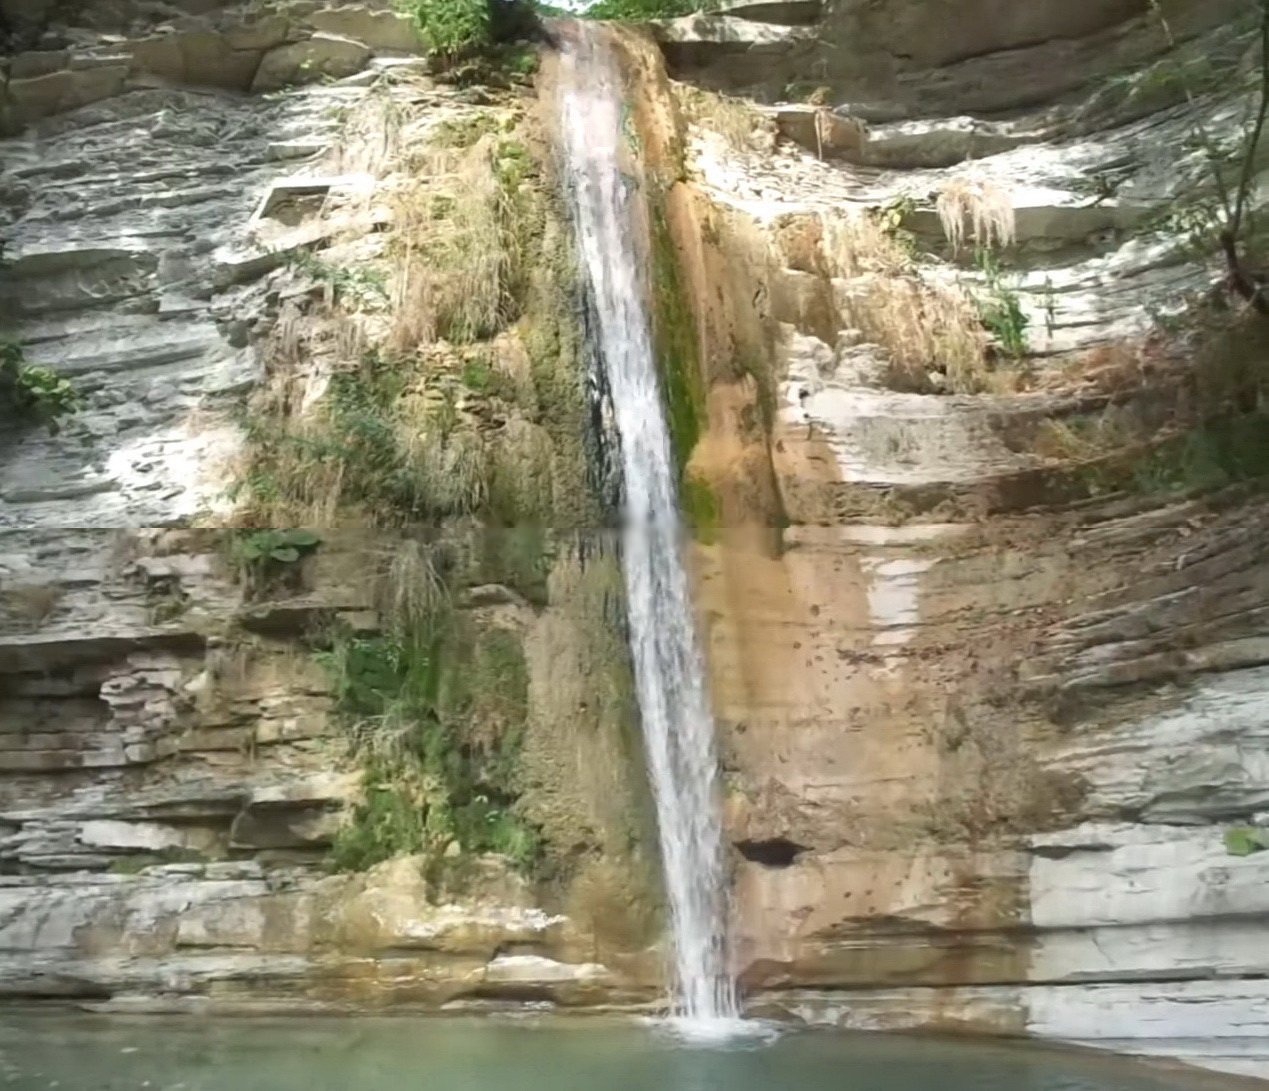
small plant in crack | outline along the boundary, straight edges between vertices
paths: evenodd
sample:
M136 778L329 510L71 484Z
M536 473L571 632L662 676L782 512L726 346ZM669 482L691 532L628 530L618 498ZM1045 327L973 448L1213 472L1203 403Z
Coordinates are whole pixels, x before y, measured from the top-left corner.
M315 532L301 529L276 530L268 529L247 532L236 537L232 543L232 558L234 565L250 596L256 597L280 586L293 586L298 582L300 562L318 548L322 540Z
M76 411L80 405L81 397L71 382L50 368L27 363L22 345L12 340L0 341L0 413L25 422L42 424L52 435L60 431L59 419Z
M990 250L980 249L976 256L976 263L985 281L986 293L975 297L982 324L993 336L1004 353L1014 358L1024 356L1028 351L1027 329L1030 320L1021 307L1018 293L1006 283L997 258Z

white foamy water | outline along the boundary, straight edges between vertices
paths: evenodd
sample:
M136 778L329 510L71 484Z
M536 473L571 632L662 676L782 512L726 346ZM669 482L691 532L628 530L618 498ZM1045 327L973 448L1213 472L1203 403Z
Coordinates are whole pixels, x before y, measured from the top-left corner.
M681 551L683 544L668 426L659 387L644 275L635 241L634 202L642 198L620 168L621 143L628 138L617 64L604 27L573 25L566 30L560 65L561 129L577 238L597 320L598 340L620 442L625 497L623 555L632 658L650 776L654 793L673 938L677 986L675 1026L691 1037L722 1037L739 1021L735 992L728 970L725 936L726 884L712 718Z

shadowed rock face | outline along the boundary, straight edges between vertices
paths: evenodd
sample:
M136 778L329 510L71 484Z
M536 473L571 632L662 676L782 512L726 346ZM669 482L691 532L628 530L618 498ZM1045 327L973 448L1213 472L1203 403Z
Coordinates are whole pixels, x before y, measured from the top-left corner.
M820 86L832 89L834 102L866 103L918 117L965 111L1006 111L1024 106L1048 105L1092 79L1102 78L1159 51L1164 44L1146 0L1117 0L1113 2L1044 0L1013 4L1000 0L920 2L916 0L843 0L827 5L812 25L787 26L795 20L766 16L759 12L687 17L655 25L654 33L663 45L673 77L751 94L763 101L781 101L790 85L809 91ZM1162 5L1177 36L1225 25L1245 9L1235 0L1206 5L1182 0Z

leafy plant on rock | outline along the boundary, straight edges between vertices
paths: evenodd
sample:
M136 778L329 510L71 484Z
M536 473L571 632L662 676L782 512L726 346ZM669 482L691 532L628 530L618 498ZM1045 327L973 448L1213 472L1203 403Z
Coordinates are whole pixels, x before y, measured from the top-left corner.
M1218 138L1200 118L1197 97L1207 89L1201 78L1203 70L1183 67L1175 73L1191 117L1190 145L1200 156L1204 173L1204 188L1181 231L1206 251L1217 250L1223 257L1226 269L1225 286L1234 295L1246 301L1258 314L1269 316L1269 293L1266 278L1257 265L1258 254L1252 253L1256 231L1254 201L1261 144L1269 114L1269 0L1248 0L1247 15L1257 27L1257 63L1253 104L1234 142ZM1159 0L1148 0L1153 14L1170 50L1176 52L1179 44Z
M975 299L983 326L992 334L1005 354L1014 358L1024 356L1028 350L1027 330L1030 320L1021 307L1018 294L1012 287L1006 284L997 259L989 250L979 249L977 263L986 283L986 294Z
M452 61L477 51L490 43L490 6L487 0L405 0L399 6L410 13L414 18L429 48L443 58Z
M331 861L337 870L362 870L397 855L422 854L435 874L456 854L461 859L484 853L502 854L522 871L531 872L541 858L540 831L517 812L517 767L527 712L527 672L519 637L505 630L474 631L439 598L429 612L385 634L364 637L336 630L330 648L317 656L331 675L337 716L365 773L363 797L333 843Z
M12 341L0 342L0 411L21 421L42 424L54 435L60 430L59 418L76 411L80 402L79 395L70 381L49 368L26 363L22 346Z
M1248 826L1246 827L1235 827L1226 831L1224 839L1225 846L1228 853L1235 856L1246 856L1261 852L1269 849L1269 829Z
M385 274L380 270L366 267L342 266L330 263L302 249L295 254L292 263L295 267L329 289L334 302L343 303L349 311L371 311L384 309L389 301Z
M444 64L450 66L473 57L497 58L499 44L525 37L536 23L536 5L529 0L396 0L398 9L412 15L429 49ZM512 50L500 59L514 71L521 71L525 63L521 54Z
M321 537L310 530L296 529L282 530L268 529L248 532L235 538L232 545L233 560L251 593L255 595L298 578L298 563L321 544Z

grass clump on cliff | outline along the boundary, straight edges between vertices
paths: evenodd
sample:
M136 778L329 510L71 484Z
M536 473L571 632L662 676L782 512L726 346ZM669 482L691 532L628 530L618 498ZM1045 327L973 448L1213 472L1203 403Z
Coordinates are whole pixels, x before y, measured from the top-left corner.
M1099 427L1097 422L1047 422L1041 436L1041 449L1051 458L1070 460L1073 464L1072 477L1082 494L1093 497L1118 494L1164 497L1208 493L1233 485L1269 482L1269 413L1257 412L1243 416L1227 415L1188 425L1178 422L1159 435L1151 433L1139 422L1131 422L1114 429Z
M452 607L435 552L415 544L410 565L392 576L393 587L406 577L417 578L421 592L401 587L387 630L372 635L337 629L320 657L331 676L336 713L353 755L364 769L364 797L337 835L331 851L331 864L339 870L361 870L397 855L422 854L438 869L448 859L491 852L506 856L521 870L530 873L541 859L540 831L518 813L518 757L528 715L528 674L518 633L495 627L480 627Z
M337 525L341 509L367 512L376 524L427 521L479 511L487 498L486 446L476 426L458 411L452 392L439 383L435 392L419 388L415 361L367 348L357 360L340 362L329 378L325 396L304 415L287 419L260 407L244 419L250 463L230 496L248 502L246 517L257 525L304 521L317 526Z
M1212 492L1232 485L1263 490L1269 483L1269 332L1255 312L1245 312L1241 321L1231 321L1226 309L1191 314L1193 328L1176 344L1152 340L1136 347L1091 353L1080 365L1087 389L1103 394L1108 402L1098 413L1080 413L1041 423L1033 449L1050 462L1065 462L1081 494L1094 497L1119 494L1167 497Z
M775 146L776 128L773 119L757 110L749 101L704 90L685 83L677 83L672 86L679 109L689 123L716 134L735 151L767 151Z
M890 388L902 391L976 393L994 386L981 317L973 299L957 283L944 283L922 274L906 245L888 227L883 215L824 216L822 223L823 246L828 266L835 276L849 281L839 298L845 321L862 334L863 340L883 349L887 360L885 381Z
M363 525L401 525L492 512L509 519L523 514L518 488L543 516L540 481L551 458L527 426L501 423L532 392L507 373L497 338L522 315L530 284L530 257L542 216L532 183L536 169L526 147L490 112L475 112L435 128L430 145L408 157L391 195L393 228L372 265L340 264L335 248L293 263L294 272L323 288L321 313L312 317L290 303L273 326L268 381L254 393L241 420L248 443L231 496L239 505L238 521L249 526L333 526L350 519Z
M516 139L482 131L479 114L465 125L442 129L438 142L408 165L417 182L397 186L391 198L397 234L393 254L396 269L393 308L397 325L394 337L399 348L440 337L459 343L488 338L519 314L527 277L525 262L526 236L536 220L520 189L534 169L526 148Z

